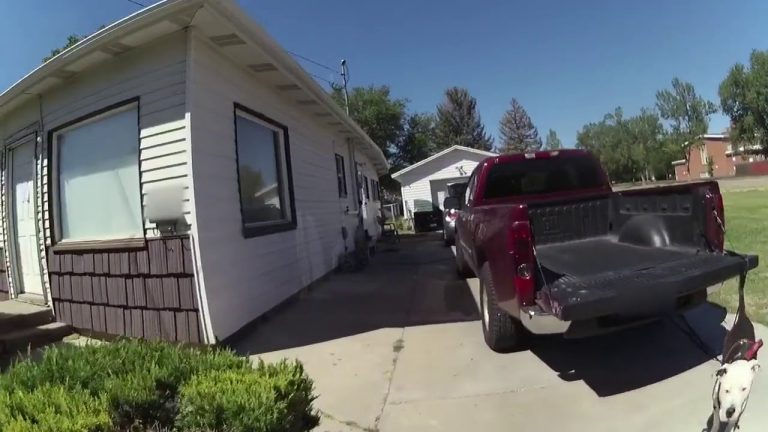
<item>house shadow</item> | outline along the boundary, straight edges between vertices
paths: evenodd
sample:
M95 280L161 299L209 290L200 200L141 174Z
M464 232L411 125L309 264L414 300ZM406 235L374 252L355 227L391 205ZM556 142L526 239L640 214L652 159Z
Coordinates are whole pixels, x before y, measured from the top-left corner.
M398 328L419 325L479 320L479 311L467 282L456 278L453 254L450 248L443 246L439 232L416 236L402 236L399 244L384 244L377 246L378 253L372 257L368 266L360 272L336 273L301 295L275 309L262 319L223 343L243 355L252 355L316 344L385 328Z
M722 324L727 312L721 307L707 303L687 312L684 316L690 325L689 329L680 316L671 316L652 323L610 334L581 339L567 339L557 336L533 338L531 352L552 369L564 381L582 381L601 397L610 396L641 388L670 378L701 365L721 353L723 341L727 330ZM696 331L692 336L690 329Z

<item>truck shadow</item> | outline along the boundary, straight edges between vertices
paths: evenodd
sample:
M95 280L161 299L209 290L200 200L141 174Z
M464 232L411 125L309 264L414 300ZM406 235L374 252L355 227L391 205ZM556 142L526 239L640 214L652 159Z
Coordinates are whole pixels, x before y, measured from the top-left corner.
M556 372L563 381L582 381L601 397L610 396L638 389L670 378L711 360L713 355L720 355L724 338L727 330L722 324L727 312L722 308L708 303L686 313L685 316L705 347L700 347L692 336L685 334L685 327L671 317L639 327L611 334L582 339L564 339L560 337L536 337L532 343L531 352ZM705 354L704 349L711 355Z

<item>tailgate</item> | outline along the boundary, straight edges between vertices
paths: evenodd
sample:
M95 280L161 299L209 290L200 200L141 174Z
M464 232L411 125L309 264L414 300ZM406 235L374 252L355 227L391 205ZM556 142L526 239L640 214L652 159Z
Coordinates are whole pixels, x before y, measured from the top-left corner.
M639 316L675 310L680 298L738 276L744 269L749 270L754 269L758 264L758 256L744 256L731 253L726 255L702 254L694 255L645 268L616 272L607 272L591 275L565 275L550 283L543 289L544 301L548 300L552 313L562 320L569 321L582 320L612 315Z

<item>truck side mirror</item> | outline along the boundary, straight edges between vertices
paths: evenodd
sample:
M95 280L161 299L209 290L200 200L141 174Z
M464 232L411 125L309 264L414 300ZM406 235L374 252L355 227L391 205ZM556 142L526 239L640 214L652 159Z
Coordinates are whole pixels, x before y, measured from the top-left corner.
M454 209L461 209L462 205L461 201L459 197L446 197L443 202L443 207L445 210Z

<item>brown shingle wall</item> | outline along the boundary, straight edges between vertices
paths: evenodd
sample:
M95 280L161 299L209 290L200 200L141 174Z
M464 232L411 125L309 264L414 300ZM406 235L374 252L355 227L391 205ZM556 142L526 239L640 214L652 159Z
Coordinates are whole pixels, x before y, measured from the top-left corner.
M48 251L48 262L51 291L57 319L67 323L78 329L86 329L101 333L134 337L196 343L201 343L201 331L198 318L199 307L196 296L189 237L180 237L147 239L145 248L139 250L115 251Z

